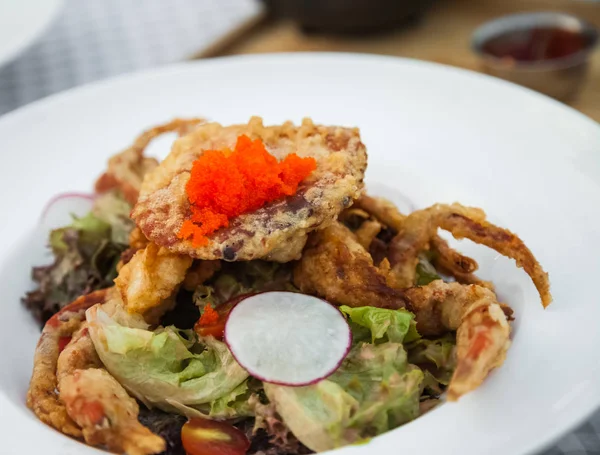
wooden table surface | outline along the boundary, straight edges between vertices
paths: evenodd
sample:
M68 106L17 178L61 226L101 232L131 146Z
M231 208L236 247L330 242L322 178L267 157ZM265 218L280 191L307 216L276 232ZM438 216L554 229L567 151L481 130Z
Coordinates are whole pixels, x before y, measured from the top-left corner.
M318 35L305 35L290 21L267 21L257 26L220 51L218 55L300 51L325 51L358 52L400 56L432 61L479 71L478 60L470 50L470 38L473 31L484 22L505 14L529 11L560 11L577 15L600 27L600 3L578 0L439 0L420 23L408 28L374 36L348 38L336 36ZM570 105L597 121L600 121L600 52L596 52L593 58L589 77L581 93Z

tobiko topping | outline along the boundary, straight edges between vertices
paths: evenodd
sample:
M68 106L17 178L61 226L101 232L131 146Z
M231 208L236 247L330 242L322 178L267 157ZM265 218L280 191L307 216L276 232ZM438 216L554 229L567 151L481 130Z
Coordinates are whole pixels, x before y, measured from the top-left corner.
M266 150L264 143L259 139L251 140L248 136L242 135L238 139L234 150L209 150L204 152L193 164L189 181L186 186L186 191L190 205L190 216L183 224L178 234L181 239L190 239L195 247L205 246L209 242L207 236L219 229L229 225L229 220L236 216L254 211L268 203L296 193L299 183L309 176L316 168L316 160L310 157L302 158L294 153L288 155L280 162Z

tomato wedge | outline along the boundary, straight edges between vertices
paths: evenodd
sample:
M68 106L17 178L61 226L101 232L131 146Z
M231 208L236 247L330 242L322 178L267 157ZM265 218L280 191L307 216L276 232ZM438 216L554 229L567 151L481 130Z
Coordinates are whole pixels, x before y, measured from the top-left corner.
M198 324L193 328L199 335L203 337L208 336L212 336L218 340L222 340L224 336L225 320L220 321L213 325L203 326Z
M250 443L246 437L241 431L229 424L222 422L199 418L192 418L182 426L181 435L183 447L188 455L244 455L248 450Z
M228 301L217 306L214 311L218 314L218 319L207 324L203 322L202 318L195 324L194 329L197 334L203 337L206 336L212 336L219 340L223 340L225 325L228 316L233 307L250 294L243 294L233 298Z

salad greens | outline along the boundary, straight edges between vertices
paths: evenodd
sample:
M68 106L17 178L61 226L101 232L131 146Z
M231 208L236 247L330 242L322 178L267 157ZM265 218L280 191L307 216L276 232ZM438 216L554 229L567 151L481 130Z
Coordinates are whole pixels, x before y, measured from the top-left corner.
M127 327L115 319L99 308L96 320L90 327L90 332L99 356L107 369L127 390L146 405L155 406L166 411L179 412L189 416L206 416L228 418L247 415L249 408L237 399L247 392L248 373L236 362L225 343L210 337L200 340L192 330L180 330L172 326L160 327L153 331L147 328Z
M407 345L410 362L429 372L438 383L444 385L448 385L453 372L456 366L456 361L455 348L456 342L454 334L448 334L443 337L435 340L421 339Z
M403 309L395 310L364 306L353 308L346 306L341 306L340 310L349 317L353 334L353 342L364 341L365 329L368 329L372 343L379 341L389 341L395 343L409 342L420 338L414 320L414 315L410 312Z
M38 285L37 289L26 294L22 301L41 325L61 308L83 294L111 286L116 274L116 267L122 252L128 247L128 236L134 225L129 217L130 205L116 192L107 192L96 197L92 211L84 217L74 218L71 225L50 231L48 243L55 260L52 264L32 268L32 278Z
M147 405L192 417L197 416L224 419L239 419L256 417L255 432L265 428L265 421L278 422L279 440L296 439L311 450L322 451L367 440L416 418L422 411L421 403L425 398L429 407L448 381L454 366L454 339L450 336L435 340L422 339L417 332L413 314L403 309L395 310L370 307L354 308L343 306L339 309L348 318L353 334L352 348L338 369L328 377L308 386L295 387L263 383L251 377L235 360L225 344L210 337L198 338L192 330L180 330L173 326L159 327L153 331L137 322L127 323L126 316L111 317L99 309L98 322L91 330L99 356L111 374L135 396ZM229 298L261 287L254 265L237 266L236 272L244 274L244 289L231 287L233 275L217 278L210 284L211 299L218 295Z
M264 390L283 421L297 438L310 449L317 451L329 450L346 444L359 443L416 418L422 412L421 401L427 400L428 407L432 407L433 398L443 391L443 385L447 385L455 365L454 338L450 335L437 340L422 339L417 332L413 314L403 309L395 310L367 307L352 308L343 305L340 309L348 318L353 334L353 347L337 371L327 378L313 385L302 387L291 387L264 383ZM424 388L429 391L423 396Z
M208 303L215 306L226 302L239 295L267 291L299 291L291 282L292 271L289 264L282 264L258 260L224 264L223 270L207 283L198 287L193 296L194 303L201 309Z
M229 419L261 443L256 446L269 455L329 450L347 444L358 444L416 418L437 403L437 399L449 382L455 367L455 337L450 334L436 340L424 339L418 333L413 313L403 309L394 310L367 306L354 308L341 305L340 310L348 320L353 336L351 350L340 366L332 375L308 386L294 387L264 383L252 377L237 363L226 344L212 337L200 337L192 330L184 330L171 325L151 327L140 317L129 315L124 311L113 314L100 308L90 330L97 352L106 368L130 393L147 406L141 406L140 421L165 438L169 455L183 454L179 432L185 420L182 416ZM23 298L24 302L42 324L54 313L81 294L110 286L116 275L116 265L126 247L133 224L129 217L130 206L116 191L97 196L92 212L83 217L74 219L69 226L51 231L48 243L55 258L53 264L34 268L33 277L40 287ZM240 295L274 290L299 291L292 283L293 264L282 264L256 260L247 262L224 263L219 273L192 292L181 290L178 296L198 314L208 304L218 306ZM440 277L426 254L421 254L417 267L417 285L425 285ZM174 312L182 310L185 305L178 304Z
M328 450L375 436L415 418L419 415L419 401L422 390L423 372L407 362L407 355L401 344L390 342L375 344L361 342L354 346L338 370L328 378L310 386L294 387L265 384L265 391L269 399L274 402L277 411L291 431L303 444L315 451Z

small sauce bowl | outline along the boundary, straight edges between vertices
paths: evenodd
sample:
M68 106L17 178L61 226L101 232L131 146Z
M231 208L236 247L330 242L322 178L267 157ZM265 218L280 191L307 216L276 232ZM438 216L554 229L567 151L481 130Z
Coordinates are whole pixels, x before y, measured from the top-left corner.
M569 101L575 96L581 87L588 72L590 57L598 41L598 31L594 26L576 17L561 13L541 12L509 15L484 24L475 31L472 38L472 49L480 57L482 65L486 73L533 89L563 101Z

